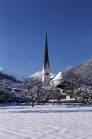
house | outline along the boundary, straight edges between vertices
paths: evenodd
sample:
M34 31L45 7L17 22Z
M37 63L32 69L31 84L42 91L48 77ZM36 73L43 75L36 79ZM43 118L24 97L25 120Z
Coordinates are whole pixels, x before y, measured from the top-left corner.
M72 82L68 80L62 80L60 84L59 84L55 86L61 89L63 93L62 92L62 96L64 92L64 98L67 100L74 100L73 95L75 89L81 86L79 86L79 85L74 82Z

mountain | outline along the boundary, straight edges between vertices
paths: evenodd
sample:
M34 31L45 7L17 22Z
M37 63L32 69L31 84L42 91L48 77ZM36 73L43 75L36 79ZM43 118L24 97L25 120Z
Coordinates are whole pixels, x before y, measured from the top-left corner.
M64 78L75 81L79 83L88 85L92 85L92 58L90 59L83 64L74 68L72 68L65 73Z
M11 75L11 76L2 72L0 72L0 79L5 79L10 80L14 82L18 82L18 80L14 77Z
M29 78L36 78L41 79L42 77L42 71L39 71L35 73L30 76ZM56 74L50 73L50 78L54 78L52 77L55 76L55 75Z

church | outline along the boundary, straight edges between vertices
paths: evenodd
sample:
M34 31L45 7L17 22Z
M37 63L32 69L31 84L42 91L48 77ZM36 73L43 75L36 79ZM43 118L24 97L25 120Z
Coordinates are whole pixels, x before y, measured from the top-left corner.
M46 33L45 44L44 57L42 71L42 83L46 85L46 86L49 85L54 86L60 88L62 96L62 99L65 100L73 100L73 101L76 99L72 98L71 92L72 94L72 89L70 87L71 87L71 83L69 81L69 83L65 80L63 80L63 75L61 71L52 78L50 76L50 64L49 60L48 47L47 30ZM67 88L67 84L66 86L67 83L69 87ZM73 84L73 86L75 85L77 84ZM67 94L68 92L68 96Z
M42 82L46 85L56 86L61 83L62 77L63 79L62 72L60 72L57 74L51 79L50 76L50 66L49 59L48 48L48 44L47 33L47 29L46 31L46 35L45 42L45 46L44 57L42 71Z

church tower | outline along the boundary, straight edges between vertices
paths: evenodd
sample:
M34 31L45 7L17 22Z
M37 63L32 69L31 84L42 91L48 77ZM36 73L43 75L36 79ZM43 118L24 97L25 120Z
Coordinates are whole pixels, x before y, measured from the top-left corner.
M48 51L48 47L47 34L47 30L46 33L46 37L45 42L45 46L44 59L43 63L42 76L42 81L45 85L49 85L50 83L50 69L49 60Z

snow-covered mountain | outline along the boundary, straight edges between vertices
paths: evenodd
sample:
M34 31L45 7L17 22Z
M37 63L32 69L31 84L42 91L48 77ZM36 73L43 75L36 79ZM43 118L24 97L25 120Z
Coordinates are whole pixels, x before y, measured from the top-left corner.
M69 70L65 73L65 78L66 78L77 81L79 83L90 85L92 85L92 58L90 59L83 64L74 68L73 68Z
M36 78L41 79L42 77L42 71L39 71L35 73L30 76L29 78ZM55 75L56 74L50 73L50 78L53 78Z

